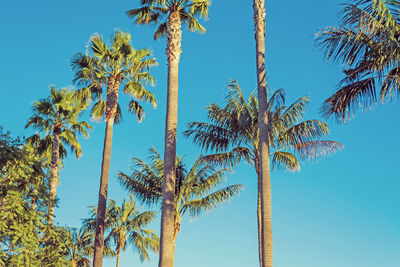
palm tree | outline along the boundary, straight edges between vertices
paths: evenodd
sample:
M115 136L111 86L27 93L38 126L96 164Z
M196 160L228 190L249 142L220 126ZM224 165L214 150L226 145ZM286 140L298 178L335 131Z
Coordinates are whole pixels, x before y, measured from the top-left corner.
M219 187L224 180L227 169L217 170L208 164L201 163L199 157L195 162L192 168L188 171L181 158L176 157L176 179L174 201L174 215L173 241L172 252L174 257L176 239L178 234L181 229L181 222L183 217L188 214L192 217L197 217L203 212L214 210L216 208L233 197L237 197L243 185L231 185L212 192L215 188ZM120 172L119 177L123 186L143 202L151 206L156 204L160 205L163 197L163 177L164 163L158 152L153 147L150 151L151 155L149 164L147 164L139 158L133 158L134 162L134 169L131 176Z
M252 93L246 102L241 89L236 81L231 81L227 87L228 91L225 100L225 107L221 107L214 103L208 106L208 117L211 122L193 122L188 125L189 129L184 132L185 136L190 138L198 145L207 150L215 151L217 153L203 157L204 161L211 162L218 165L226 165L233 167L243 160L254 166L258 180L257 214L258 222L258 234L260 265L269 263L272 251L268 251L268 262L262 251L263 242L262 223L262 184L260 161L260 134L258 121L259 115L257 97ZM267 101L267 106L269 125L267 132L269 148L273 168L281 168L292 171L300 170L299 158L304 159L314 160L341 149L342 145L336 142L320 139L329 133L328 126L324 122L317 120L311 120L303 121L303 117L308 98L302 97L289 106L284 106L285 100L285 90L281 89L271 93L271 97ZM267 217L268 225L272 225L270 212ZM267 201L266 205L268 210L271 210L271 201Z
M253 0L254 19L255 29L256 53L256 65L258 96L258 128L260 129L259 140L259 163L258 188L260 202L261 216L258 222L259 224L259 237L261 244L259 247L259 254L260 266L265 267L272 267L272 252L273 244L272 233L271 214L271 206L267 203L271 203L271 185L269 149L270 148L269 139L267 134L269 126L268 116L265 62L265 27L266 23L265 0Z
M79 117L86 108L74 96L74 91L65 89L57 89L54 87L50 87L50 97L33 102L33 115L29 118L25 128L32 127L40 131L27 139L27 144L35 148L35 150L40 156L45 157L50 165L50 197L52 201L49 206L48 219L48 225L53 223L54 210L56 191L59 179L59 172L60 160L64 158L67 153L65 147L68 145L77 158L82 154L82 150L77 138L77 134L81 134L85 137L89 136L87 130L92 129L87 121L79 121ZM43 138L39 135L42 134Z
M156 108L156 101L153 94L144 88L144 84L149 81L154 84L154 80L147 70L156 64L155 58L151 58L151 53L149 49L143 49L135 50L131 43L131 38L130 34L121 32L115 32L111 43L108 47L97 33L90 38L90 51L92 55L88 55L81 53L76 54L72 60L72 65L75 71L75 77L74 81L85 87L77 92L78 97L86 102L92 99L97 101L92 108L92 116L97 119L105 117L106 124L101 173L98 208L94 256L94 266L101 267L103 254L104 240L104 222L106 210L108 179L110 164L112 141L113 128L114 122L118 123L121 117L121 110L118 103L119 90L122 83L123 89L123 93L128 94L132 99L129 104L128 109L130 112L135 113L140 122L144 115L143 107L137 101L143 101L151 104ZM105 96L102 95L105 89Z
M337 91L324 102L321 110L324 115L334 117L339 121L347 122L358 109L365 110L376 104L378 96L382 102L399 97L400 87L400 51L399 47L400 37L400 2L396 0L359 0L344 4L344 8L340 13L341 19L338 27L328 27L318 32L316 36L317 45L324 50L326 59L342 63L345 67L345 78L339 82Z
M68 228L66 238L65 244L65 248L67 253L67 256L71 264L71 267L90 267L90 262L88 256L92 255L93 251L93 244L92 240L94 236L86 231Z
M146 24L153 23L157 24L157 29L154 35L154 40L167 35L167 47L166 51L168 59L167 109L166 113L164 158L166 178L164 188L161 221L161 235L159 267L170 267L174 266L174 262L172 250L173 237L174 209L173 205L174 201L175 168L176 146L177 124L178 92L178 73L181 50L181 45L182 33L181 26L182 22L188 26L190 31L195 31L205 33L205 28L198 21L196 17L204 18L208 18L208 9L210 4L209 0L140 0L141 7L127 11L128 16L135 19L135 24Z
M128 244L131 244L138 251L141 261L150 260L147 250L158 251L159 245L159 239L153 230L143 228L150 224L156 215L155 211L150 211L140 212L134 198L130 197L128 201L124 199L121 206L118 206L114 200L110 199L107 208L105 221L107 237L104 239L110 250L111 244L115 244L115 250L112 254L117 257L116 266L119 267L120 253L125 251ZM95 230L97 211L97 207L91 207L91 218L85 219L84 222L84 228L90 231Z

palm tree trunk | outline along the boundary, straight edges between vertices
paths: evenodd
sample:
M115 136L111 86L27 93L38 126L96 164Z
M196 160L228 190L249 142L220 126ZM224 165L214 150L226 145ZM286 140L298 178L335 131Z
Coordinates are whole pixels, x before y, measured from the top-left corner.
M259 259L259 263L261 267L263 262L262 247L262 241L261 237L262 233L261 212L261 178L259 174L257 176L257 185L258 183L257 190L258 190L257 195L257 216L258 234L258 243Z
M261 209L261 257L262 267L272 267L272 254L273 250L272 243L271 203L270 165L269 156L268 123L267 99L265 67L265 19L266 15L265 10L265 0L253 0L254 17L255 27L256 51L257 80L258 86L258 93L259 115L258 119L259 127L260 176L260 195L261 199L260 203Z
M71 262L71 267L77 267L77 263L73 260Z
M161 225L160 252L159 263L159 267L174 267L173 237L174 229L174 209L175 183L176 175L175 170L176 148L177 124L178 96L178 78L179 62L181 51L181 41L182 37L181 26L181 20L179 10L171 13L168 18L167 41L168 73L167 111L166 114L165 140L164 157L164 173L163 196L162 204Z
M94 252L93 265L95 267L101 267L102 265L104 246L105 219L106 213L106 207L108 188L108 181L110 165L112 143L113 127L115 114L117 106L119 85L119 81L112 77L109 80L107 93L106 114L106 125L103 152L101 175L99 194L98 206L96 224L96 231Z
M120 257L121 250L119 249L118 248L116 259L116 267L119 267Z
M59 159L59 133L60 129L56 128L54 131L53 137L52 152L52 158L50 170L50 202L48 216L48 225L52 225L53 223L55 204L55 200L58 181Z
M256 151L256 155L255 157L254 164L257 176L257 218L258 238L258 245L259 259L259 263L261 267L262 265L262 252L261 233L262 233L261 228L261 193L261 181L259 161L258 157L259 151Z

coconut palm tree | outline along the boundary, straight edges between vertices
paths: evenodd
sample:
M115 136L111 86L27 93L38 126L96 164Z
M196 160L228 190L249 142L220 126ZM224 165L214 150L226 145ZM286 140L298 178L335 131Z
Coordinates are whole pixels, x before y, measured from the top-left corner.
M27 139L27 144L33 147L40 156L45 157L50 165L50 197L52 201L49 206L48 219L48 225L53 223L54 210L56 191L59 179L59 170L60 162L67 154L65 147L70 147L71 151L75 153L77 159L82 153L81 147L78 141L78 135L81 134L86 138L88 135L88 131L91 127L88 122L78 120L85 108L74 96L74 91L65 88L61 89L50 87L50 96L33 103L33 115L29 118L25 128L31 127L39 131Z
M213 151L217 153L203 157L203 161L211 162L218 165L226 165L233 167L243 160L254 167L257 175L258 187L257 207L258 227L258 234L260 265L269 263L272 251L268 251L268 260L264 258L263 250L262 215L262 184L260 158L260 134L258 121L259 115L257 97L253 94L246 100L241 89L236 81L231 81L227 87L227 92L225 100L225 107L221 107L214 103L208 106L208 117L211 122L193 122L188 125L189 129L184 132L185 136L191 138L193 142L206 150ZM317 120L311 120L303 121L303 117L308 98L302 97L289 106L285 106L285 90L281 89L270 93L271 97L267 101L267 106L269 126L267 130L269 149L273 168L280 168L292 171L300 170L299 159L315 160L341 149L342 145L336 142L328 140L322 140L329 132L328 126L324 122ZM267 217L268 225L272 225L270 212ZM267 209L271 211L271 201L267 201Z
M150 211L140 212L138 207L134 198L130 197L128 201L124 199L121 206L118 206L114 200L110 199L106 211L106 227L105 231L107 234L105 241L109 250L113 244L116 247L112 254L116 256L116 266L119 267L120 255L125 250L130 243L139 254L142 262L145 260L150 260L148 250L156 252L159 247L159 239L153 230L143 228L152 222L156 215L155 211ZM95 230L97 211L97 207L91 207L91 218L85 219L84 222L84 229L86 229L90 232Z
M269 147L270 149L269 139L267 134L269 126L268 116L265 62L265 27L266 23L265 0L253 0L253 5L255 30L256 52L256 65L258 96L258 128L260 129L259 140L259 173L258 177L259 193L261 216L259 222L259 237L261 244L259 247L259 254L260 266L265 267L272 267L272 249L273 245L272 232L272 225L269 219L271 216L271 211L269 203L271 202L271 185Z
M174 266L174 262L172 250L174 221L173 215L174 213L174 196L175 170L176 144L177 122L178 94L178 73L181 50L182 31L181 28L182 22L187 25L190 31L195 31L205 33L205 28L198 22L197 18L208 18L208 9L210 4L209 0L140 0L141 7L127 11L128 16L135 19L135 24L146 24L153 23L157 24L157 29L154 35L154 39L159 39L160 37L167 36L167 47L166 51L168 60L167 108L166 115L164 159L165 163L165 168L164 172L166 176L164 188L161 221L161 235L159 267L170 267Z
M399 46L400 38L400 2L396 0L358 0L346 3L340 14L341 18L338 27L328 27L318 32L316 36L317 45L324 50L326 59L344 64L345 68L344 72L345 78L339 82L338 87L333 95L326 99L321 110L324 115L335 117L338 121L347 122L358 109L365 110L375 105L379 97L381 101L398 98L400 90L400 50Z
M145 114L139 101L150 103L156 108L156 101L153 94L145 89L144 85L148 82L154 83L154 80L149 73L149 68L156 65L155 59L151 57L151 53L149 49L143 49L135 50L131 43L131 38L130 34L121 32L116 32L113 37L109 47L97 33L91 37L89 46L90 54L86 54L80 53L76 54L72 60L72 65L75 72L74 82L85 87L77 91L77 96L86 103L91 100L98 101L93 105L92 112L92 116L97 119L105 117L106 124L101 173L98 208L94 257L94 266L98 267L102 266L102 262L104 242L104 221L106 213L106 208L108 181L111 153L113 128L114 122L118 123L121 117L121 108L119 107L118 100L120 87L123 87L123 93L128 95L133 99L129 102L128 109L130 112L135 113L140 122Z
M197 159L191 169L187 170L182 158L176 157L176 177L174 203L174 208L173 250L174 255L177 235L181 229L181 222L183 217L188 214L192 217L197 217L203 212L214 210L216 208L233 197L237 197L243 185L233 185L222 188L216 191L212 191L220 186L224 180L227 169L223 169L217 170L208 164L202 163ZM163 178L164 163L158 152L153 147L150 151L150 162L147 164L139 158L133 158L134 163L132 175L130 175L120 172L119 177L123 186L143 202L150 206L155 205L160 205L163 197Z

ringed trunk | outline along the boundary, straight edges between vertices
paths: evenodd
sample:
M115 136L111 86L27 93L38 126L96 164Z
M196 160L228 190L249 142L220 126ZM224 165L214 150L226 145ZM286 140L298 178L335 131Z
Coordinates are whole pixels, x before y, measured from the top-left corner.
M268 120L266 82L265 63L265 19L266 15L265 10L265 0L253 0L253 4L255 28L256 52L257 79L258 87L258 97L259 115L258 119L259 129L259 156L260 162L259 166L260 170L260 189L261 223L261 267L272 267L272 254L273 250L272 243L271 202L271 192L270 169L269 150L268 129L269 125Z
M175 192L175 184L176 174L175 170L176 150L177 124L178 96L178 76L179 62L181 51L181 41L182 37L181 24L181 20L179 10L170 13L167 25L167 47L166 51L168 59L168 77L167 100L166 125L165 130L164 165L164 172L163 195L162 205L161 224L160 250L159 263L159 267L174 267L174 214L175 206L174 202Z
M114 119L116 111L118 98L119 82L115 77L110 77L109 80L107 92L106 111L106 125L101 170L101 176L100 183L98 204L96 224L96 232L94 250L93 267L101 267L102 265L104 246L105 219L106 213L106 207L108 188L108 180L110 165L112 142L113 129Z
M60 131L59 127L55 127L53 135L52 152L52 157L50 171L50 200L48 218L48 225L52 225L53 223L54 216L55 202L56 193L58 181L59 159L59 142L60 144L59 137Z
M259 263L261 267L262 265L262 254L261 231L261 184L261 178L259 168L259 163L258 156L259 152L257 150L256 154L257 152L256 158L254 162L255 167L257 176L257 218L258 238L258 245L259 259Z

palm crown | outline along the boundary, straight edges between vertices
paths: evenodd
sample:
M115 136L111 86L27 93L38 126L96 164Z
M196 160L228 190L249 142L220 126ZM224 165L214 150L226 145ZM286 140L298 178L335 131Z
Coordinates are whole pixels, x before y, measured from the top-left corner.
M184 132L185 136L192 138L194 142L207 150L217 151L217 154L205 156L203 160L211 161L217 164L237 165L242 159L255 166L258 173L259 153L258 106L257 97L252 93L246 101L241 89L236 81L231 81L227 87L228 92L225 99L226 107L221 107L214 103L208 107L208 117L211 122L193 122L188 125L189 129ZM268 136L273 166L293 171L301 169L298 158L304 159L315 159L341 149L342 145L336 142L320 139L329 133L328 126L324 122L317 120L311 120L303 121L303 117L308 98L302 97L289 106L284 106L285 98L284 90L280 89L267 95L271 95L267 102L268 106L269 125Z
M82 267L86 267L90 266L90 262L89 257L92 253L93 249L92 242L92 235L86 231L84 231L81 229L78 230L74 228L71 229L69 228L66 233L65 249L72 266L73 267L78 266Z
M154 35L154 39L158 39L165 36L167 34L168 26L168 16L174 12L178 12L181 19L188 27L190 31L197 31L203 33L207 30L199 23L196 17L208 19L208 8L211 3L207 0L140 0L142 7L127 11L127 15L132 18L136 18L135 21L136 24L146 24L153 23L157 24L157 29Z
M206 211L211 211L229 199L238 195L243 185L233 185L225 187L216 191L212 191L220 186L224 180L227 169L223 169L217 170L208 164L202 163L198 158L191 169L187 170L182 158L177 157L176 162L175 205L175 239L180 229L180 224L181 220L186 214L195 217ZM153 147L150 151L150 165L138 158L134 158L134 169L131 176L120 172L119 177L121 182L124 187L137 196L140 200L149 205L160 204L162 196L163 171L164 163L158 152Z
M59 145L60 158L65 157L67 153L65 147L66 146L70 146L72 152L74 152L77 158L82 154L82 150L77 138L78 133L86 137L88 136L88 131L91 127L90 124L85 121L79 121L79 118L85 108L74 96L74 91L65 89L57 89L54 87L50 87L50 97L33 102L33 115L29 118L25 128L32 127L38 130L39 132L28 138L27 143L33 146L40 155L45 156L46 160L51 162L52 149L54 134L58 135L61 141ZM40 133L44 133L45 135L42 139Z
M341 20L338 27L328 27L317 34L317 44L324 49L326 58L343 63L346 67L344 79L339 83L337 91L323 103L322 112L327 116L333 115L340 121L345 121L351 118L355 110L369 108L375 104L379 95L380 100L392 99L400 94L400 67L399 63L400 51L399 47L400 33L399 0L361 0L347 3L341 13Z
M105 239L106 248L106 254L110 255L110 249L113 244L115 247L115 251L111 254L117 256L117 265L118 267L120 253L126 250L128 244L132 244L135 250L139 253L141 261L150 260L148 251L158 251L159 239L153 230L147 229L145 227L152 222L156 215L155 211L148 211L140 212L140 211L134 198L130 197L128 201L124 199L120 207L113 199L108 200L108 203L106 212L105 225L107 236ZM92 207L90 213L92 218L84 219L84 228L91 232L95 230L97 211L97 207Z
M97 119L101 119L105 114L107 119L114 116L117 123L121 118L121 109L118 103L118 97L120 84L123 84L123 93L129 95L133 99L129 102L128 109L130 112L135 113L140 122L144 115L144 110L138 101L144 101L152 104L155 108L157 103L153 94L145 89L144 85L148 82L154 83L154 78L148 73L149 68L157 64L155 59L151 57L151 51L148 49L143 49L135 50L131 43L131 37L128 33L116 32L113 36L110 46L106 45L101 37L97 34L93 35L90 40L90 50L92 56L81 53L76 54L72 60L72 65L75 72L75 77L74 82L85 87L77 91L77 96L86 103L91 100L97 100L92 109L92 116ZM105 97L103 93L107 93Z

